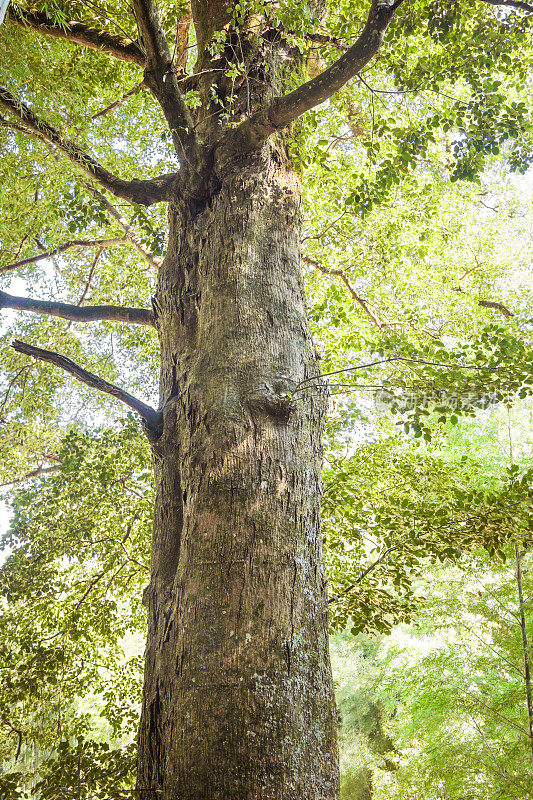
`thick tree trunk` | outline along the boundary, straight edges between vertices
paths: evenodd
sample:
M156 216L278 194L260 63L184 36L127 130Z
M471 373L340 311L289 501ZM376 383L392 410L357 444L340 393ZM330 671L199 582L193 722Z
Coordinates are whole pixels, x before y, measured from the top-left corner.
M155 309L162 350L161 398L165 431L156 446L157 503L150 588L146 592L149 620L143 709L139 735L138 797L165 800L333 800L338 797L337 722L328 650L326 585L319 523L321 439L325 402L323 387L292 393L299 382L318 373L313 345L308 331L299 256L300 188L298 177L287 168L282 148L268 142L252 163L226 176L204 203L194 206L178 199L170 207L170 246L160 274Z

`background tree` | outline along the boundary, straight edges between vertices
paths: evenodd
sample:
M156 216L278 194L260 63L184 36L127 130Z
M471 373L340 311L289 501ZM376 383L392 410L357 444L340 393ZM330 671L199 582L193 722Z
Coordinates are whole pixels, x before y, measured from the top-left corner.
M62 432L81 413L75 402L94 403L47 367L37 373L31 355L126 403L141 416L155 463L156 500L150 586L143 596L149 611L149 631L139 743L138 790L162 798L274 796L331 798L337 793L336 718L327 650L326 597L318 512L321 436L326 397L308 327L300 271L300 176L314 153L313 168L333 172L324 138L315 141L316 105L329 101L325 137L359 131L353 87L342 89L379 51L378 76L389 81L395 96L377 112L371 73L360 80L372 88L372 114L352 152L334 151L335 168L349 167L331 209L359 223L380 202L388 202L403 173L432 176L435 163L452 179L474 179L502 147L512 168L524 171L531 161L527 110L520 93L528 67L529 5L518 1L502 14L486 4L414 6L399 15L400 3L325 9L314 6L194 3L191 10L139 1L130 10L59 3L11 7L2 71L7 88L1 90L7 176L18 175L20 190L5 197L4 273L26 276L51 299L2 294L2 306L69 320L18 324L14 353L4 355L8 373L3 411L11 464L24 474L47 471L71 457ZM457 349L395 337L375 343L376 362L397 367L396 381L413 380L416 389L448 369L447 389L467 388L479 397L489 384L501 395L529 387L528 344L516 330L492 328ZM133 582L146 566L144 517L133 515L121 536L111 535L97 575L83 573L95 556L84 556L73 589L87 585L75 602L82 609L94 585L112 612L109 580L127 569ZM352 299L380 333L395 327L375 314L346 278L343 282ZM142 494L142 469L101 484ZM463 51L470 54L460 73L460 96L450 101L446 89L457 80ZM40 664L66 662L65 652L46 647ZM430 435L417 410L406 420L413 432ZM160 365L159 410L152 408L152 375ZM315 45L323 49L323 72L307 81L306 69L316 70ZM101 321L91 336L76 333L71 323ZM95 530L85 512L81 529L93 547ZM501 359L511 343L518 356L512 370ZM153 207L164 201L169 207L166 247L162 211ZM324 180L324 199L335 191L334 181ZM56 551L51 561L57 570L65 551ZM289 132L287 127L309 110L311 114ZM363 30L352 45L347 40L359 26ZM397 95L417 98L402 107ZM478 298L492 309L500 300ZM424 97L426 90L438 96L437 104ZM379 48L392 20L391 37ZM42 267L45 254L55 267Z

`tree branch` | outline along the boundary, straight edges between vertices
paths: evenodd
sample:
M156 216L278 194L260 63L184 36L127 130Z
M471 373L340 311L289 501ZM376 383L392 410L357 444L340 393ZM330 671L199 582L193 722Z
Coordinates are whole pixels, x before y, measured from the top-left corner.
M93 277L94 272L103 253L103 248L99 248L93 261L90 267L88 275L83 291L79 300L77 301L76 306L79 307L83 304L89 290L91 286L91 282Z
M23 476L4 483L0 484L0 489L19 484L34 477L38 477L42 475L47 475L59 471L63 465L57 463L56 465L44 466L40 466L31 471Z
M332 276L339 277L345 284L352 297L360 306L369 319L380 329L386 326L387 323L382 323L370 309L366 302L352 287L346 275L342 270L334 269L328 269L315 260L305 256L302 256L302 260L306 263L318 269L325 274Z
M477 298L477 305L481 307L492 309L500 312L507 319L511 318L516 315L508 309L503 303L497 301L493 301ZM465 290L463 290L460 286L454 288L453 291L461 294L465 294Z
M16 352L47 362L59 367L90 387L111 395L133 409L141 416L150 439L155 440L162 434L162 414L125 391L84 369L70 359L55 352L42 349L18 340L12 341L12 346Z
M106 209L109 214L120 226L124 230L126 239L130 242L145 261L152 267L157 269L161 266L162 260L155 256L143 243L128 221L114 205L103 194L90 184L85 184L91 193Z
M177 153L180 157L190 157L196 153L197 141L193 120L179 88L175 71L172 62L172 56L158 15L156 3L152 0L133 0L132 4L141 36L142 45L146 53L146 64L144 72L144 80L159 103L172 133L174 145Z
M104 115L115 110L124 102L130 97L136 94L145 88L146 88L143 80L134 86L127 92L123 94L121 98L115 101L93 115L92 115L91 119L92 121L99 118Z
M138 43L127 38L112 34L81 22L71 21L61 24L57 23L43 12L35 11L27 11L21 12L11 6L9 10L9 20L22 27L36 30L37 32L73 42L82 46L99 51L142 67L145 65L145 57Z
M166 175L150 180L141 180L137 179L126 181L114 175L96 161L77 145L63 136L56 128L41 119L27 106L15 97L5 87L0 87L0 104L6 108L12 113L37 136L43 139L65 153L67 157L93 179L95 179L113 194L123 199L143 205L149 205L166 199L166 192L175 179L175 175Z
M125 236L111 239L89 240L82 239L69 241L52 250L44 252L38 255L19 260L10 264L0 265L0 274L7 272L22 266L40 261L47 258L51 258L74 247L88 248L95 247L102 249L113 246L128 243L128 239Z
M245 151L259 147L264 140L277 130L288 125L307 111L328 99L361 70L379 50L388 27L403 0L372 0L370 11L364 28L354 45L347 50L336 62L314 78L301 85L287 95L274 99L268 108L257 112L230 133L226 142L231 142L233 151L240 149Z
M105 320L143 325L153 325L154 323L152 311L147 309L115 306L78 306L52 301L44 301L14 296L0 291L0 309L7 308L59 317L78 322L87 322Z
M23 741L23 734L22 730L16 728L8 719L4 718L3 720L4 724L10 728L10 733L7 735L16 734L18 738L18 743L14 761L17 762L20 755Z
M533 6L527 3L520 0L481 0L481 2L492 5L498 6L509 7L528 12L533 14Z
M386 559L389 554L400 549L400 545L394 545L385 550L369 567L362 571L354 583L345 588L337 595L328 599L328 605L339 601L344 596L352 591L357 585L361 583L368 574Z
M478 299L478 305L482 307L493 309L498 311L506 318L510 318L514 316L512 312L500 302L491 301L480 299Z

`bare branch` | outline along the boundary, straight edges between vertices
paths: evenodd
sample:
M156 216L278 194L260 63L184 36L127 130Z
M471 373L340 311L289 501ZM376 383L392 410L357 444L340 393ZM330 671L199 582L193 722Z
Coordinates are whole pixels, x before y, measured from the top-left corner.
M79 299L76 304L79 308L83 304L89 290L91 286L91 282L93 277L94 272L103 252L103 248L99 248L93 261L91 265L87 279L82 293Z
M26 105L10 93L7 89L0 87L0 104L6 108L37 136L65 153L68 158L92 178L96 180L113 194L123 199L143 205L149 205L166 199L166 194L170 186L175 181L175 175L166 175L150 180L141 180L137 179L126 181L114 175L90 156L75 143L67 139L54 127L41 119Z
M477 298L477 302L478 306L482 307L496 310L500 312L504 317L508 319L514 317L514 313L509 310L503 303L496 301L491 301L483 299ZM461 294L465 294L465 289L464 291L460 286L454 287L453 291ZM465 275L469 273L467 272ZM472 270L468 271L471 272Z
M286 31L286 33L297 38L302 38L320 45L327 45L344 52L349 50L349 46L342 39L318 32L309 32L297 33L291 30Z
M394 545L385 550L377 559L364 570L360 574L354 583L346 587L337 595L328 599L328 604L337 602L344 596L352 591L359 584L363 581L365 577L387 558L389 554L400 549L400 546Z
M155 441L162 433L162 414L113 384L106 381L81 367L70 359L55 352L42 349L16 339L11 343L15 351L52 364L59 367L90 387L111 395L133 409L141 416L150 439Z
M59 317L78 322L88 322L105 320L143 325L154 325L152 310L115 306L79 306L52 301L45 301L13 296L0 291L0 309L7 308Z
M24 28L30 28L40 33L70 41L88 48L93 49L143 67L145 63L145 57L138 43L129 39L106 32L81 22L70 21L61 25L57 23L43 12L35 11L27 11L21 12L11 6L8 20Z
M158 15L156 3L152 0L133 0L132 4L140 31L142 43L146 53L146 65L144 73L145 82L159 103L172 133L175 148L178 155L189 157L197 152L197 140L193 121L179 88L170 50Z
M87 248L97 247L101 249L122 244L127 244L128 240L125 236L111 239L87 240L86 239L72 240L65 243L52 250L43 252L41 254L27 258L5 265L0 265L0 274L10 271L19 267L40 261L47 258L51 258L74 247Z
M307 111L328 99L353 77L370 61L380 48L389 25L403 0L372 0L370 11L363 30L357 40L336 62L314 78L301 85L287 95L274 99L268 108L257 112L231 132L224 143L229 144L233 151L253 149L260 146L263 141L275 131L288 125Z

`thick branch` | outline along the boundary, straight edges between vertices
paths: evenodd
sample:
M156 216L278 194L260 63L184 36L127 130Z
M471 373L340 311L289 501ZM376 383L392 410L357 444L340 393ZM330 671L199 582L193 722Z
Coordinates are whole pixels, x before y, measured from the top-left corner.
M142 43L146 53L145 82L159 102L172 133L175 148L178 155L190 158L196 151L196 136L192 118L180 91L172 61L172 56L158 15L156 3L152 0L133 0L133 7L141 36Z
M23 13L11 7L9 11L9 20L22 27L33 29L40 33L67 40L94 50L98 50L112 56L144 67L145 63L145 57L138 43L124 37L118 36L77 21L70 21L60 25L50 18L44 12L34 11L27 11Z
M248 150L258 147L272 133L288 125L307 111L327 100L362 69L380 49L387 29L397 9L404 0L372 0L370 11L364 28L354 45L347 50L335 63L314 78L301 85L287 95L274 99L267 109L255 113L233 131L233 147Z
M10 295L0 291L0 309L7 308L54 316L78 322L87 322L105 320L143 325L153 325L153 313L148 309L113 306L87 306L83 307L52 301L44 301Z
M19 267L40 261L47 258L51 258L74 247L88 248L97 247L101 249L117 245L129 243L125 236L111 239L88 240L82 239L69 241L52 250L5 265L0 265L0 274L10 271Z
M506 318L510 318L515 315L505 306L499 302L478 299L478 305L482 307L493 309L498 311Z
M68 158L92 178L96 180L113 194L123 199L143 205L150 205L165 199L167 190L174 181L175 175L168 175L150 180L134 180L126 181L114 175L96 161L77 145L63 136L58 130L48 123L42 120L27 106L11 94L7 89L0 87L0 104L9 110L13 114L37 136L48 142L66 154Z
M493 301L477 298L477 302L478 306L486 308L493 309L500 312L504 317L508 319L514 317L514 313L509 310L504 304L498 301ZM460 287L455 287L454 291L461 294L465 294L465 291Z
M18 340L16 340L11 344L15 351L52 364L59 367L90 387L113 396L133 409L141 416L151 437L157 439L161 435L162 423L162 415L151 407L142 402L123 390L84 369L70 359L55 352L38 348Z

